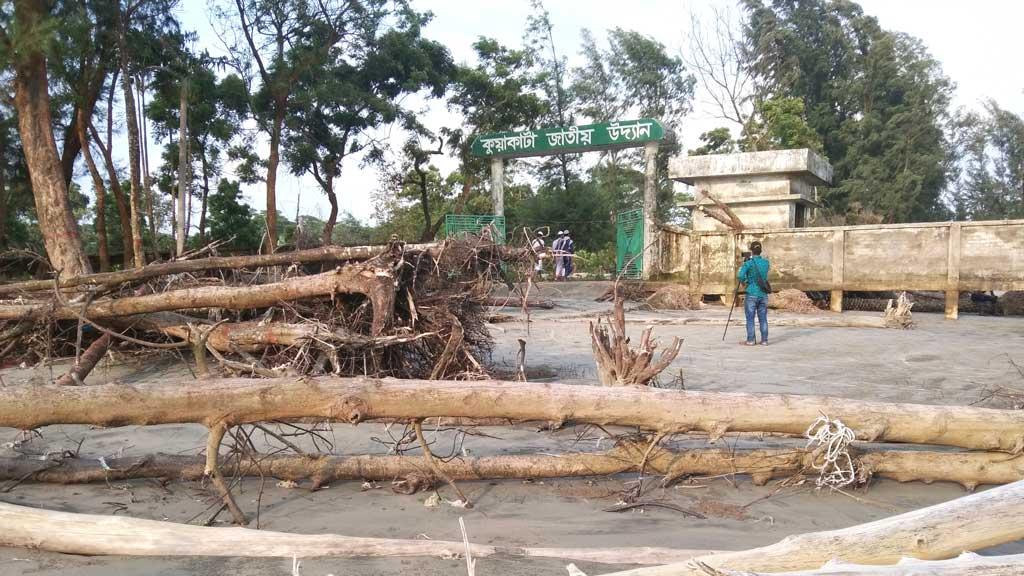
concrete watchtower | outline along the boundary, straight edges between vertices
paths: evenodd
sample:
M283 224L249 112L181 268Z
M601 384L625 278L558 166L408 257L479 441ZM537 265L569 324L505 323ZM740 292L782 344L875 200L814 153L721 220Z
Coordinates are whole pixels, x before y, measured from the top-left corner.
M671 179L684 182L709 193L730 208L748 229L773 229L803 227L807 224L810 209L817 206L815 187L830 185L834 169L823 157L808 149L787 150L681 157L674 158L669 164L669 175ZM726 230L725 225L697 210L697 202L682 203L691 210L693 230L698 231ZM711 201L705 198L700 205L710 205ZM694 196L700 198L699 191Z

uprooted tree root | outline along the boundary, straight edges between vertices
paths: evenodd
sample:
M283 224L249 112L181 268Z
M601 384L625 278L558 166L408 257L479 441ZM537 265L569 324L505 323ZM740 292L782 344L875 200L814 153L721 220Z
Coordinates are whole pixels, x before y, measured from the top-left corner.
M596 324L590 322L590 331L599 380L604 386L649 385L665 369L669 366L679 353L683 341L674 337L672 344L661 352L660 358L655 361L655 353L658 345L652 338L652 328L643 329L639 345L635 349L630 346L630 341L626 334L626 325L623 298L616 293L612 317L604 324L599 317Z

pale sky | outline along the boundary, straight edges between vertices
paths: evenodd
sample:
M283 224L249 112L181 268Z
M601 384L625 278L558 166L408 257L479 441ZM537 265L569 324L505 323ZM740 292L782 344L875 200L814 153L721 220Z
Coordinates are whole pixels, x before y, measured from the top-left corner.
M983 99L990 97L1009 110L1024 116L1024 66L1020 61L1020 23L1024 21L1024 2L999 0L859 0L866 13L876 16L884 28L908 33L922 39L934 57L941 62L945 73L957 84L956 106L977 107ZM577 63L581 29L590 28L600 40L604 30L620 26L656 37L676 55L686 43L691 10L705 14L711 6L736 10L734 1L722 0L546 0L555 30L555 41L560 52L569 56L571 66ZM425 30L425 35L446 45L458 63L472 60L471 43L479 36L492 36L508 46L519 46L530 9L529 0L413 0L417 9L433 11L435 18ZM337 186L340 208L366 221L373 212L371 194L378 186L378 176L375 171L360 168L357 161L347 162ZM293 176L282 163L278 178L278 210L292 219L301 190L301 213L325 217L330 207L313 179ZM178 13L185 27L200 33L199 47L219 52L219 44L209 24L205 0L182 0ZM722 124L707 106L701 106L699 93L692 114L685 120L682 135L684 146L693 147L700 132ZM429 128L435 130L454 121L441 102L425 103L422 117ZM247 187L245 196L257 210L265 207L263 184ZM435 163L445 172L456 167L454 160L443 159ZM159 158L158 143L151 144L151 162ZM401 145L401 137L393 132L396 148ZM85 178L80 179L84 189L92 189ZM265 143L260 152L267 155Z

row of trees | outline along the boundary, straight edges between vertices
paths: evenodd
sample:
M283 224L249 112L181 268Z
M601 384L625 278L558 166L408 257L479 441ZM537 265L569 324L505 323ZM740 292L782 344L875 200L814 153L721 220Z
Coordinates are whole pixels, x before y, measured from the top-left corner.
M507 46L486 37L474 42L475 61L456 64L446 48L421 33L432 17L403 0L219 0L208 8L226 56L214 57L193 48L197 40L175 20L176 0L15 0L0 9L0 246L43 244L53 266L66 275L88 271L87 253L97 254L101 270L116 265L137 266L167 250L179 253L212 237L233 237L238 248L275 251L281 243L302 244L380 240L395 232L408 240L435 238L447 212L489 213L486 164L468 153L479 133L639 117L658 117L673 133L658 154L661 175L670 156L682 152L678 140L697 91L711 99L724 125L701 136L700 154L806 146L822 151L836 167L836 183L822 198L835 219L869 213L882 221L1024 217L1024 121L990 101L982 112L951 111L952 83L917 39L885 29L847 0L741 0L739 14L716 13L710 21L692 20L689 45L678 56L653 37L618 28L601 35L586 31L578 48L556 43L555 26L540 0L532 0L521 46ZM639 151L604 152L594 164L572 154L512 163L505 207L510 227L572 227L581 248L598 249L612 242L614 212L638 206L643 184ZM382 175L374 199L378 226L371 229L338 210L343 168L355 162ZM331 209L326 218L284 217L277 208L279 174L283 169L315 180ZM452 125L426 126L413 102L432 101L452 111ZM659 183L663 220L675 218L671 182ZM260 191L256 209L242 201L241 184ZM458 162L452 173L442 173L433 161L445 155ZM148 141L162 142L151 174ZM91 195L80 191L75 170L91 186ZM401 143L386 137L391 126L400 127ZM579 48L573 67L566 51Z

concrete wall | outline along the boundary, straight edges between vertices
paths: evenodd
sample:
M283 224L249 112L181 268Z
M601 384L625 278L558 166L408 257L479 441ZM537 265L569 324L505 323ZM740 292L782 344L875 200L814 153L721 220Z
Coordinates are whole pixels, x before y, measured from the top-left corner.
M661 273L665 277L689 284L693 292L707 294L728 294L735 288L735 275L741 252L755 239L762 241L765 253L772 263L770 279L775 289L871 291L904 290L972 291L977 290L1024 290L1024 220L909 224L746 231L735 235L726 232L699 232L663 229L661 239Z

